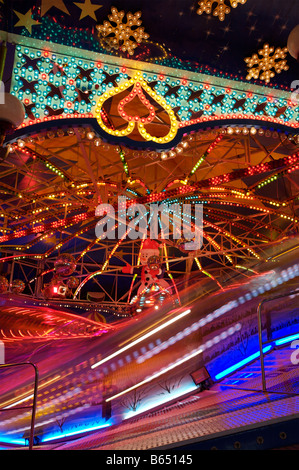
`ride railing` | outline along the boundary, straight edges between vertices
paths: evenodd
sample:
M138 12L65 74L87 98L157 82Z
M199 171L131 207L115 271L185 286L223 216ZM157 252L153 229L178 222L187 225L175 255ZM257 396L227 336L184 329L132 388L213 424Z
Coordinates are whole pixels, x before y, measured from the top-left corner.
M266 382L266 377L264 359L264 350L263 352L264 347L270 344L273 344L273 339L269 338L268 329L267 332L267 340L263 342L262 335L262 308L265 304L270 302L288 297L299 295L299 289L292 291L287 293L281 294L264 299L260 302L257 308L258 333L260 358L262 381L262 387L263 391L267 391ZM274 339L276 342L287 338L291 335L285 335ZM299 334L299 331L295 333Z
M10 407L9 411L14 410L32 409L31 418L30 430L29 443L29 450L33 450L34 438L35 417L36 415L37 393L38 389L38 369L36 365L31 362L20 362L22 363L0 364L0 370L6 368L10 368L24 366L30 366L34 368L34 387L33 400L32 405L28 406L22 406ZM0 412L8 411L6 408L1 408Z

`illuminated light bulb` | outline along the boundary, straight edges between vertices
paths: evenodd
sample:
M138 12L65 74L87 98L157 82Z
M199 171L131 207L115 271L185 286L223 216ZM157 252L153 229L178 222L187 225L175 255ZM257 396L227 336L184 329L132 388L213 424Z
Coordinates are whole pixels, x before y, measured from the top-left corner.
M91 140L95 137L95 133L92 131L88 131L86 135L87 139Z
M20 148L24 148L25 147L25 143L24 140L20 139L18 139L17 143Z

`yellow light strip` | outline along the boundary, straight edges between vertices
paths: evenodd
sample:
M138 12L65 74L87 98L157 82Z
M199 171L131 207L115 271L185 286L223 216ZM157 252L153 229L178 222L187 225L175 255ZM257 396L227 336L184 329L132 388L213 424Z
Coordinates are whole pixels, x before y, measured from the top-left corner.
M34 397L34 394L30 394L23 398L4 407L2 408L6 409L10 408L14 406L24 402Z
M13 401L16 397L7 401L0 405L2 409L3 408L6 408L4 409L10 408L27 400L33 398L33 394L26 395L27 392L20 395L19 396L19 400L17 401ZM60 378L61 376L59 375L57 376L54 377L54 378L47 381L39 386L39 390L43 388L47 385L54 382Z

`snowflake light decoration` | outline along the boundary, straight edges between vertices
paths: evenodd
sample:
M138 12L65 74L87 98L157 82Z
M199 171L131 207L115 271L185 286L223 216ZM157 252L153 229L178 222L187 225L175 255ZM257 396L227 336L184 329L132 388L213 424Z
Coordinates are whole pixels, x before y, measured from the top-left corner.
M246 77L248 80L252 78L258 79L259 78L269 84L271 78L275 77L275 73L282 73L280 72L289 68L285 59L287 52L287 47L282 48L278 47L278 48L271 47L267 44L264 44L263 49L259 50L257 55L255 52L251 57L248 57L244 59L247 64L248 68L248 74Z
M225 19L225 15L229 14L231 10L230 6L233 7L231 8L236 8L240 2L240 4L245 4L247 0L202 0L198 2L199 8L196 13L200 15L204 13L211 14L213 5L215 3L217 4L213 10L213 16L217 16L218 17L221 22Z
M118 11L116 7L112 7L111 12L112 14L108 16L109 21L104 21L103 25L98 25L97 27L102 43L107 50L115 49L123 52L127 52L131 55L134 55L134 50L144 39L148 39L149 35L144 32L144 28L141 27L142 21L140 20L141 12L139 11L133 14L129 11L126 15L126 22L123 22L125 11Z

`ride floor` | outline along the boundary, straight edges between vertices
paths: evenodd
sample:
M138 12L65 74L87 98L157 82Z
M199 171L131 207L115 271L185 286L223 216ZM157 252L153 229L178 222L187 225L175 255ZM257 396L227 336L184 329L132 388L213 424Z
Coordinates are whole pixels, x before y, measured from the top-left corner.
M155 411L72 441L38 448L61 450L79 450L83 449L104 450L127 450L140 451L156 449L161 450L226 449L255 450L299 448L299 365L291 363L291 355L294 351L289 344L281 348L273 350L265 356L265 364L267 392L262 392L260 360L258 359L219 382L212 385L209 390L194 393L184 399Z

